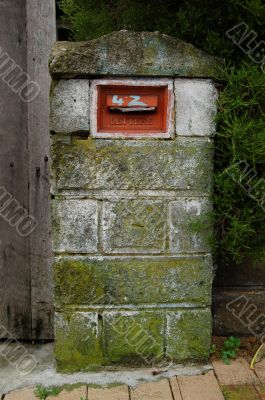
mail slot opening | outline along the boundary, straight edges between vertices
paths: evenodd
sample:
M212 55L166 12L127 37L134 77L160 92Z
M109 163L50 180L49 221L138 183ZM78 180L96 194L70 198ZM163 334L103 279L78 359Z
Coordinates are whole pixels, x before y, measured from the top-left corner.
M143 85L121 83L117 84L102 84L98 80L94 90L94 101L96 104L96 123L92 132L92 135L100 137L144 137L148 136L161 137L169 137L169 131L171 108L171 92L168 84Z
M139 107L131 108L133 107L127 108L129 107L120 107L114 106L109 108L111 112L129 113L135 113L133 112L141 113L150 112L154 112L156 111L156 107Z

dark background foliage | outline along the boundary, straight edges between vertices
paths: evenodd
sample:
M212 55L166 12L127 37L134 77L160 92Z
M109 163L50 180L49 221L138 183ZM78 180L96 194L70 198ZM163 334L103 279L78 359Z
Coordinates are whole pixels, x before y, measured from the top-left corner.
M217 261L233 266L250 258L254 261L265 260L265 212L262 207L262 198L265 194L265 185L262 180L265 176L265 75L260 64L255 63L225 32L243 22L248 25L248 32L254 31L245 42L245 51L250 38L255 38L249 45L249 51L253 50L257 44L265 38L265 4L260 0L192 0L188 1L156 0L62 0L57 2L60 15L61 25L67 28L64 32L64 37L73 40L88 40L116 30L124 29L140 31L159 31L191 43L209 53L225 60L224 67L217 84L220 91L218 120L218 131L215 138L215 193L214 197L215 209L214 213L215 223L215 252ZM233 37L237 41L243 32Z

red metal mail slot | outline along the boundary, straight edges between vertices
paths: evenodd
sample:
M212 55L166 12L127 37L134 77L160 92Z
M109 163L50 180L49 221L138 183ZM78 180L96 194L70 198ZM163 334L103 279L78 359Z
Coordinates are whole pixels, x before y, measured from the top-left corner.
M113 85L98 85L97 123L97 131L104 133L114 133L118 135L120 132L125 135L135 134L139 135L143 134L152 136L158 133L162 133L167 131L168 121L168 87L163 85L159 86L145 86Z

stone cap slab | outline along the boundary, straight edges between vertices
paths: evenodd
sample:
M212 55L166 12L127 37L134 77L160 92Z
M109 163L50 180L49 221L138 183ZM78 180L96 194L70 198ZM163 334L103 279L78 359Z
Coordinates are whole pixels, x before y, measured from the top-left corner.
M108 75L117 76L156 76L218 78L220 65L223 63L220 59L209 55L191 45L180 40L158 32L135 32L120 30L86 42L57 42L53 47L49 62L50 72L54 78L58 77L70 78L88 76L104 76Z

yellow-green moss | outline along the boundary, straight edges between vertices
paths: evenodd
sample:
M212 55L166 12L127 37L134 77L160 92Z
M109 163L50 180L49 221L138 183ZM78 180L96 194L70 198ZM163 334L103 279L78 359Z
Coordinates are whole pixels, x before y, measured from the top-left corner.
M133 365L137 366L146 365L152 360L158 362L164 358L164 337L163 333L164 327L164 317L162 312L156 311L148 312L140 311L142 312L128 313L124 312L112 314L106 314L104 320L104 339L106 351L106 356L111 364L126 365Z
M168 320L168 331L167 340L168 344L167 349L167 354L175 361L187 360L201 362L208 360L210 354L211 334L211 324L212 326L211 310L208 308L204 309L184 310L176 312L169 312L167 316Z
M57 307L74 304L83 304L88 306L92 304L141 304L193 302L195 304L206 305L210 304L211 298L212 266L210 257L194 258L149 258L142 259L138 257L133 258L97 259L87 257L81 260L73 257L65 257L54 263L55 301Z
M253 386L249 386L245 385L243 386L238 386L234 385L236 386L225 386L222 388L225 399L226 400L260 400L260 399L256 390Z
M94 190L98 189L115 190L165 190L190 189L206 191L210 191L212 181L210 172L212 165L213 145L206 140L196 139L192 140L179 138L173 141L137 141L97 140L93 139L81 140L72 137L72 143L64 143L61 136L54 135L52 147L52 167L53 175L56 180L56 191L63 189L79 189Z
M93 326L93 319L91 322L86 320L87 313L86 315L81 313L67 314L56 314L56 330L55 351L55 355L57 362L57 369L62 372L71 372L83 370L92 370L96 369L103 364L103 356L100 335L97 331L97 326Z

